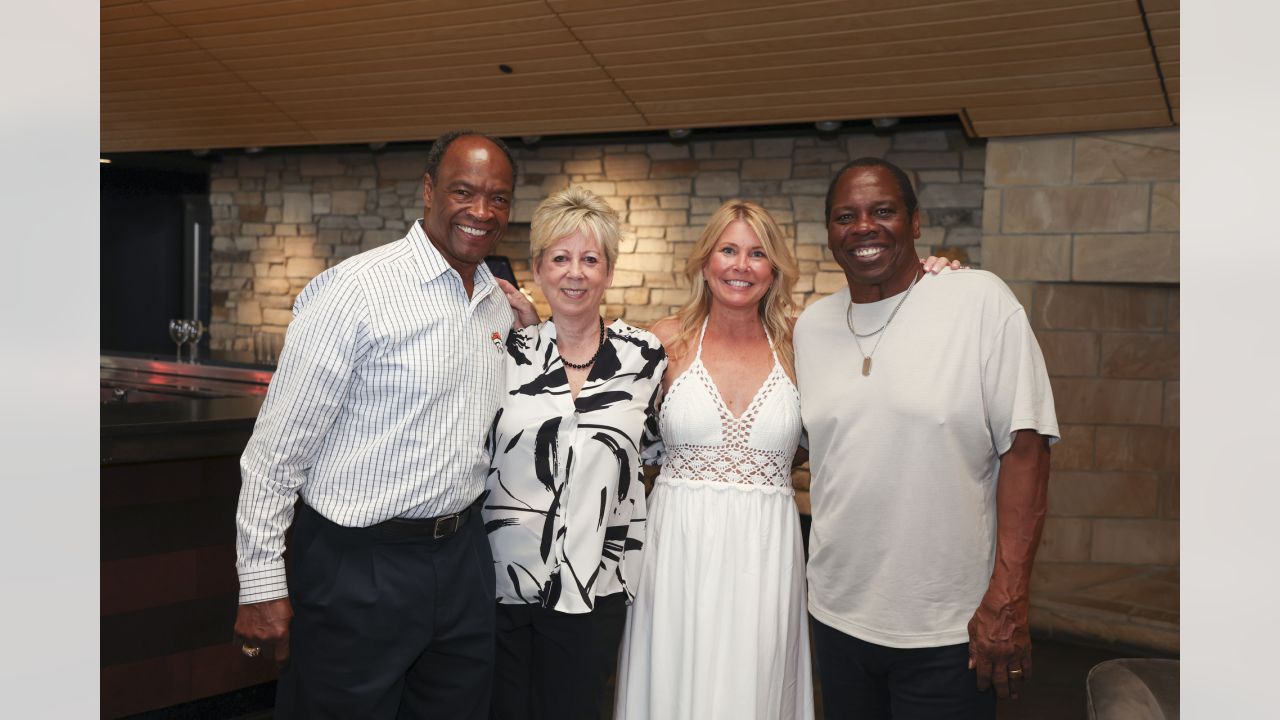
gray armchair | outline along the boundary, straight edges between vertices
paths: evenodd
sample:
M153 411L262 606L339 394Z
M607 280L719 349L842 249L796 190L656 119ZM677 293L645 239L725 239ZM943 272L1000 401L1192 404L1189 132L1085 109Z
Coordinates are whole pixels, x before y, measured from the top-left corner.
M1179 720L1179 661L1159 659L1116 659L1099 663L1090 670L1087 681L1088 720Z

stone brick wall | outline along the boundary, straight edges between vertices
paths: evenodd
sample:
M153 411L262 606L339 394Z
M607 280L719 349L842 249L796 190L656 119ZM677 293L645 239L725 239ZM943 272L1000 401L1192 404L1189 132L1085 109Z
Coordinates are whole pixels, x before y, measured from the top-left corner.
M1063 439L1053 450L1048 519L1036 566L1038 625L1093 638L1174 651L1178 647L1177 567L1179 562L1179 310L1178 265L1179 134L1177 129L990 141L987 154L983 250L988 268L1009 282L1028 310L1051 375Z
M942 247L978 266L981 261L984 143L967 140L959 127L925 130L904 129L889 136L850 132L830 139L806 135L648 144L558 145L515 149L520 171L512 222L527 222L543 197L572 183L585 185L607 199L624 219L624 237L614 283L606 295L607 314L643 324L673 312L687 297L680 271L693 243L711 214L725 199L742 198L757 201L773 213L799 257L802 272L795 299L803 304L843 287L844 277L826 249L823 199L832 171L852 158L869 155L889 158L913 173L925 216L920 248L926 254ZM421 215L421 174L426 152L273 155L227 158L212 170L214 296L211 341L214 349L250 351L268 335L284 333L293 297L317 272L356 253L402 237L408 223ZM511 258L518 278L534 295L544 316L549 311L530 279L526 231L515 225L498 251Z
M930 129L901 129L891 135L848 133L829 138L804 135L636 144L553 145L513 148L520 168L510 231L496 252L509 257L518 280L531 292L543 317L551 312L531 278L525 226L540 200L572 183L584 185L603 197L621 214L624 230L613 286L606 292L606 315L642 325L674 312L688 296L681 270L706 221L724 201L734 198L753 200L771 211L798 256L801 274L794 298L803 305L844 287L845 278L827 250L823 206L832 171L858 156L886 157L912 174L922 209L922 236L917 246L924 255L943 250L976 266L981 262L984 143L967 140L959 126ZM289 321L294 297L314 275L354 254L397 239L422 212L421 179L426 151L412 152L271 155L228 158L212 169L211 198L214 215L211 348L257 354L278 347ZM800 469L795 478L799 508L808 513L808 473Z
M996 139L990 143L987 158L983 250L991 258L986 267L1009 281L1042 281L1178 283L1179 277L1179 130L1172 129L1020 139Z
M822 206L831 172L855 156L887 157L912 172L923 210L922 254L945 252L1002 275L1027 308L1053 379L1063 437L1053 453L1050 511L1036 573L1036 625L1092 637L1166 648L1177 646L1178 485L1178 130L968 141L957 127L878 134L848 133L831 139L800 135L672 143L560 145L516 149L520 172L510 234L500 249L546 315L549 310L530 280L525 223L542 197L571 183L586 185L608 199L624 220L624 237L613 288L606 294L607 314L642 324L673 312L687 297L680 270L704 223L724 200L736 197L757 201L774 213L801 262L797 300L804 305L843 287L844 277L826 250ZM247 352L284 334L294 295L319 271L353 254L399 238L421 211L421 175L425 152L336 153L227 158L212 170L214 260L212 347ZM807 475L800 471L796 486L807 488ZM796 498L807 512L807 492Z

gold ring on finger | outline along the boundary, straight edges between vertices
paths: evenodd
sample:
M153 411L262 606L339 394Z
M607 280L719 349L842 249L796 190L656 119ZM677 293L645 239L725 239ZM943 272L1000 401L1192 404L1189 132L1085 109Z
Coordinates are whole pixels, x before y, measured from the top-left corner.
M253 658L259 656L261 652L261 647L253 646L246 644L241 645L241 651L246 657Z
M1023 669L1012 669L1008 671L1009 676L1013 678L1020 678L1023 674Z

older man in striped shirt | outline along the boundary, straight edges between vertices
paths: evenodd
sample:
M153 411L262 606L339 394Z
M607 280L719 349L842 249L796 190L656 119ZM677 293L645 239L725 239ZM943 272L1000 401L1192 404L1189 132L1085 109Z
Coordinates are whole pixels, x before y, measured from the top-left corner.
M403 239L350 258L318 276L300 293L278 367L242 460L243 481L237 514L240 602L235 629L249 657L267 649L281 667L276 713L277 718L486 717L493 659L494 581L490 551L476 505L489 464L483 439L500 404L504 369L501 342L514 320L506 296L483 261L506 231L515 178L514 161L501 140L462 130L440 137L429 152L423 190L424 216ZM294 525L288 573L282 555L289 525Z

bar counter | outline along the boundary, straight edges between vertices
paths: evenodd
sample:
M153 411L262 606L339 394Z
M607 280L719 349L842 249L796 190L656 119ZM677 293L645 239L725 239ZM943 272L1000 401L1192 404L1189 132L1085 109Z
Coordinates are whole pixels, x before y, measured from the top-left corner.
M234 516L240 483L238 460L248 439L271 376L272 368L213 363L195 365L139 356L110 355L101 359L101 533L101 716L113 718L171 706L266 682L276 675L270 659L245 659L232 641L238 586L235 570Z

